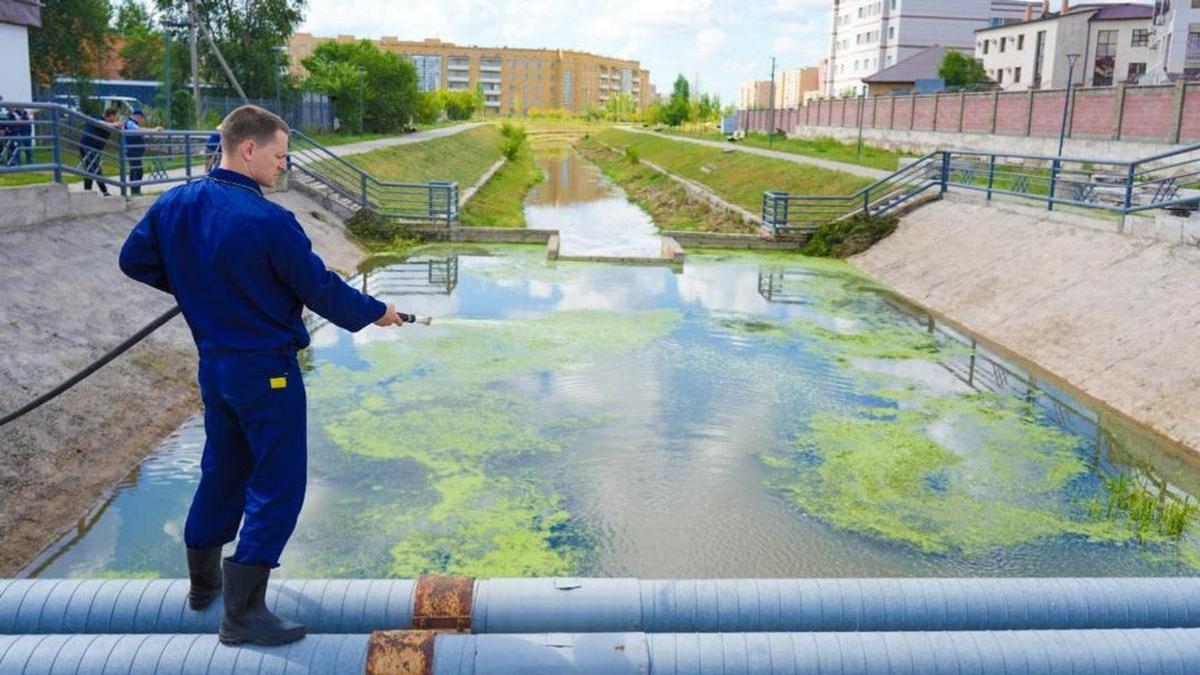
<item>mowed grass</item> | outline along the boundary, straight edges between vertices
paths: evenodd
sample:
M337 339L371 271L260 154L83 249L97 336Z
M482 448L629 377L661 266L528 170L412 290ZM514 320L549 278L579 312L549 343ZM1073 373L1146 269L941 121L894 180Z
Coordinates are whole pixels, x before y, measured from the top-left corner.
M619 150L627 146L634 148L641 159L650 161L668 171L703 184L719 196L754 213L760 212L763 193L768 190L779 190L794 194L849 194L873 182L868 179L848 174L742 152L730 151L650 135L610 128L595 135L598 140Z
M520 147L515 158L509 161L463 206L460 217L463 224L470 226L521 228L526 227L524 212L524 203L529 190L544 179L544 173L537 164L531 145L527 142Z
M498 129L492 125L484 125L456 134L411 144L401 145L349 156L345 159L380 180L396 182L418 182L441 181L457 182L461 190L470 187L500 158L502 137Z
M800 138L775 138L773 142L765 133L750 133L737 144L786 152L811 157L891 171L898 169L900 158L906 156L905 153L887 150L864 144L860 153L855 142L843 142L831 137L825 136L808 139ZM666 130L668 133L717 141L726 141L725 136L715 130L707 129L703 131Z

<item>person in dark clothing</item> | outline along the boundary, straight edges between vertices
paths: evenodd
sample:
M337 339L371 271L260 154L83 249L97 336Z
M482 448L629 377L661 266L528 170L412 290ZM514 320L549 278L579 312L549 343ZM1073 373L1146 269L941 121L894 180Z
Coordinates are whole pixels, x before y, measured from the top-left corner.
M233 110L222 123L222 163L204 178L172 189L156 201L128 237L120 253L120 267L127 276L175 296L199 350L199 384L204 408L206 439L201 461L201 476L183 532L191 583L190 606L202 609L221 591L225 609L218 636L223 643L285 644L304 637L305 626L272 614L265 605L266 584L295 525L304 497L306 478L306 398L296 353L310 342L300 313L305 306L346 330L357 331L372 323L382 326L403 325L394 307L356 290L327 269L292 213L262 196L261 186L271 186L285 167L288 145L286 122L263 108L246 105ZM232 556L222 559L222 546L236 537L238 542Z
M146 140L141 130L145 123L144 112L140 109L135 109L124 122L122 127L126 133L125 138L125 154L128 161L128 175L131 185L131 194L136 195L142 194L140 182L144 177L143 160L146 148ZM162 131L162 127L156 127L155 131Z
M14 164L24 164L28 165L33 163L32 150L34 127L30 111L24 108L18 108L11 111L16 121L15 145L13 152L14 157L10 161Z
M80 170L84 172L84 190L91 191L93 176L102 195L108 196L108 188L103 178L99 178L102 174L103 170L101 162L102 152L115 127L119 124L116 119L116 110L112 108L107 108L102 115L102 122L91 121L84 126L79 144Z
M13 109L0 105L0 166L9 166L12 156L15 156L15 146L14 138L16 134L16 116ZM1 104L4 97L0 97Z

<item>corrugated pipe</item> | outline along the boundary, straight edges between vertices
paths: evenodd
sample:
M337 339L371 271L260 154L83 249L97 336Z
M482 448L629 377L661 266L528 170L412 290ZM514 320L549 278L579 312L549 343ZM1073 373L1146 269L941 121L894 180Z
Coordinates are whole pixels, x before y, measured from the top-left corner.
M368 635L311 635L294 644L275 648L223 647L214 635L47 635L0 636L0 674L103 673L107 675L181 675L289 673L391 675L517 675L542 674L633 675L1001 675L1038 673L1177 675L1200 672L1200 629L1125 629L1111 630L1057 631L678 634L613 633L491 635L437 634L431 631L383 633Z
M362 633L391 629L450 629L477 633L614 632L629 631L655 633L833 631L929 631L1200 627L1200 578L972 578L729 580L569 579L563 578L473 580L466 577L423 577L418 580L285 580L272 582L266 599L275 612L306 624L311 633ZM99 633L214 633L221 613L220 601L198 613L186 607L186 580L105 580L35 579L0 581L0 634Z

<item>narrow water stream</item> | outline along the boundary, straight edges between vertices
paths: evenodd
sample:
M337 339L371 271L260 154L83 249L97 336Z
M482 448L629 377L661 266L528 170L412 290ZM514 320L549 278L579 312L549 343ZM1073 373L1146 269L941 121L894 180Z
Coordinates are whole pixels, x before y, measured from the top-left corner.
M451 573L481 576L577 575L662 577L1194 575L1200 567L1200 528L1191 519L1172 532L1166 509L1196 502L1200 472L1170 447L1073 398L1068 390L988 351L973 339L907 306L845 263L783 255L742 253L690 255L683 270L546 261L541 247L491 247L487 252L444 246L365 270L353 282L408 311L438 317L431 328L368 329L353 335L315 321L312 346L302 354L309 397L309 491L299 525L278 573L285 576L372 577ZM177 431L73 531L26 571L43 576L183 576L181 532L205 437L196 418ZM652 222L585 163L568 154L540 159L550 178L529 197L528 224L562 231L564 244L583 254L653 255L658 245ZM1139 519L1132 512L1146 494L1159 504L1163 518Z
M659 256L661 241L654 223L647 213L629 201L622 190L604 177L597 167L583 160L573 151L539 154L538 163L546 175L546 180L534 187L527 199L525 213L529 228L558 230L560 234L560 254L565 255L591 255L645 257Z

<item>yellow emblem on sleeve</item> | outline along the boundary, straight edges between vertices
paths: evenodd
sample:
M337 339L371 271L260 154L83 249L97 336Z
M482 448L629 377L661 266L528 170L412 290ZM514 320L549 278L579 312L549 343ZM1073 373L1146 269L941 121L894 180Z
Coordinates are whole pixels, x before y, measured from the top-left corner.
M271 389L284 389L287 385L287 381L286 377L272 377L269 381Z

